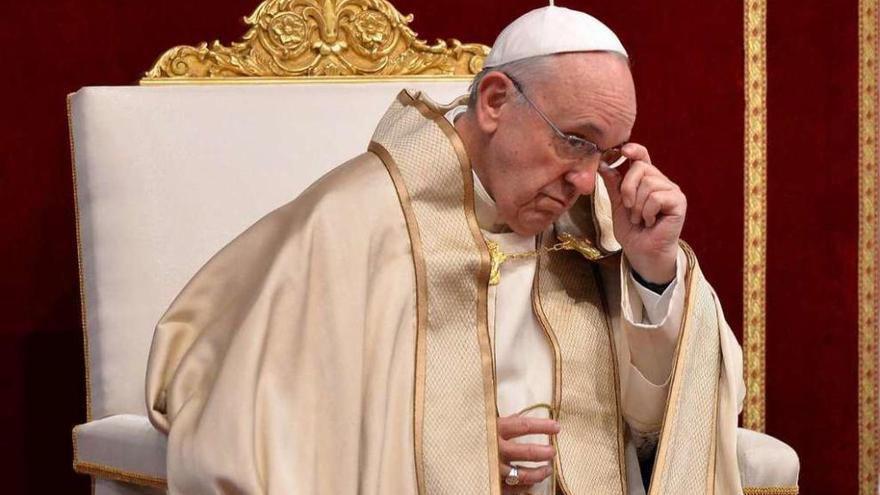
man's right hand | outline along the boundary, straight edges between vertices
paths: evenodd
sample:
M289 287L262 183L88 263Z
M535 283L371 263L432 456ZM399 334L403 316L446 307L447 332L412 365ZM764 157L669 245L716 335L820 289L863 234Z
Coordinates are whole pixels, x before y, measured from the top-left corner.
M513 438L535 434L553 435L559 432L560 428L558 421L550 419L533 418L515 415L499 418L497 424L499 437L500 467L503 493L507 494L523 492L550 476L553 472L552 461L555 456L555 448L551 445L520 443L514 442ZM516 463L522 461L531 461L535 462L548 461L549 465L536 468L527 468L517 466L519 483L514 486L507 485L504 480L511 471L511 463Z

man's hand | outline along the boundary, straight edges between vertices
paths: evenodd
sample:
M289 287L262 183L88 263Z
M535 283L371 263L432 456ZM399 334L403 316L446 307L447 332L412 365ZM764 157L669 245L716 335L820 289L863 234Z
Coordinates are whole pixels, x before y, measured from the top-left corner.
M647 150L644 146L634 143L627 143L622 150L631 163L625 177L617 170L601 166L599 172L607 187L612 206L614 233L633 269L647 281L661 285L674 279L679 237L684 223L687 206L686 198L677 185L671 181L652 164Z
M500 468L503 492L504 494L524 492L553 473L552 462L555 455L555 448L550 445L519 443L512 441L513 438L534 434L542 434L551 435L559 432L559 424L555 420L549 419L532 418L514 415L498 419L497 426L499 436ZM531 468L517 467L518 471L519 484L512 486L507 485L504 481L511 469L510 465L520 461L550 461L550 465L537 468Z

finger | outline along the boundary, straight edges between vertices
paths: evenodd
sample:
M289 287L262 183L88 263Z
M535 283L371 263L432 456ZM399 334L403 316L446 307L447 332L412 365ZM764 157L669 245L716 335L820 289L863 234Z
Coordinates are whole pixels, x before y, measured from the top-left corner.
M630 219L632 224L638 224L642 221L643 215L643 208L648 197L655 191L668 190L674 190L677 186L666 178L656 175L647 175L643 177L636 194L636 201L630 213Z
M547 465L535 468L530 468L519 466L517 466L517 472L519 483L512 487L521 487L524 485L530 486L542 481L552 474L553 471L552 466ZM506 478L509 474L511 470L510 466L502 464L502 478Z
M644 161L651 164L651 160L647 148L639 143L631 142L624 145L621 149L622 153L632 161Z
M603 164L599 167L598 172L602 179L609 195L609 199L613 207L617 207L621 203L620 186L623 176L619 170L609 168L607 165Z
M551 419L537 418L533 418L522 416L509 416L498 419L498 430L499 436L503 439L509 439L529 434L556 434L559 430L559 425L557 421Z
M634 161L626 174L623 178L620 187L620 192L623 205L627 208L631 208L635 205L637 189L643 177L648 171L650 164L644 161Z
M642 214L646 227L652 227L657 221L659 215L676 215L683 216L686 209L686 200L684 195L678 190L668 190L664 191L654 191L647 199Z
M519 443L508 440L501 439L499 442L499 452L502 460L506 462L527 461L533 461L537 462L544 461L551 461L555 456L555 448L550 445L545 445L530 443Z

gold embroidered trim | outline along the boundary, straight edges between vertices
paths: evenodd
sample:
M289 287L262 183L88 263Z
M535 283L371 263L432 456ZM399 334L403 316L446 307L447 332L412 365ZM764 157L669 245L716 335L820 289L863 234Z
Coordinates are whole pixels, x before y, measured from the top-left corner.
M561 352L558 340L550 326L542 305L540 287L541 259L536 260L536 266L532 289L532 303L533 311L553 351L554 370L552 403L550 409L553 414L552 418L557 419L560 406L562 381L561 376ZM563 494L571 493L564 476L559 451L557 435L550 435L550 441L557 453L553 460L554 471L552 484L554 489L558 488ZM537 246L543 245L543 234L538 237Z
M532 292L533 310L554 351L554 387L553 406L562 425L562 434L549 436L558 453L554 459L555 475L553 481L563 493L626 493L626 475L623 445L623 416L619 398L620 394L615 345L598 265L586 263L582 256L572 253L559 253L554 256L540 257L537 261ZM556 239L551 230L538 237L538 248L552 246Z
M416 289L416 350L414 388L414 414L413 418L414 436L415 470L419 494L426 494L424 467L423 444L424 409L426 365L425 360L427 320L427 304L426 271L421 238L409 194L404 185L403 177L390 153L380 144L373 141L368 145L368 151L376 154L383 163L391 178L399 199L409 234L413 260Z
M744 427L761 432L765 430L765 343L766 211L767 187L766 175L767 163L766 146L767 138L766 115L766 0L745 0L744 6L745 82L744 86L745 98L744 138L745 156L744 193L745 210L744 215L744 312L743 329L745 377L747 392L744 405L743 420Z
M658 474L665 468L667 461L666 446L669 442L663 442L663 433L668 430L666 426L675 406L669 402L669 397L671 397L672 387L677 369L677 365L681 351L682 335L687 324L687 315L691 307L692 293L692 268L689 266L686 272L684 283L685 290L684 299L684 306L682 314L686 317L682 319L678 332L678 339L673 356L673 367L670 373L668 380L670 384L666 408L664 412L659 433L658 446L656 450L654 463L651 476L651 488L660 484L654 482L659 478ZM649 487L648 495L655 495L659 488L651 490Z
M786 487L744 487L744 495L799 495L799 488L796 486L790 486Z
M878 456L878 390L878 287L877 259L878 239L877 217L878 213L878 138L878 71L878 17L880 13L880 2L876 0L859 0L858 32L859 36L859 181L858 296L859 410L858 420L859 434L859 494L877 494Z
M670 442L666 439L671 433L667 425L671 418L676 412L676 405L668 399L678 395L681 380L676 380L676 375L679 371L679 362L686 331L690 327L688 315L693 306L694 290L693 271L694 273L693 258L687 250L688 266L684 282L685 286L683 316L678 333L679 335L673 358L673 368L668 379L670 383L666 407L661 424L659 440L651 477L652 482L648 494L653 495L658 494L661 488L660 477L665 472L667 463L667 451Z
M404 90L400 95L400 101L405 105L412 105L424 116L433 120L450 141L458 159L464 184L464 210L468 225L480 256L480 267L477 276L478 283L477 294L477 312L478 334L482 365L488 448L487 452L493 493L500 493L501 477L499 469L493 469L500 464L500 456L498 451L496 382L494 357L489 337L488 324L488 309L487 305L490 267L490 256L478 224L475 212L475 198L472 167L463 142L452 124L439 112L431 109L423 100L415 98Z
M92 404L90 360L90 354L88 332L86 295L84 279L82 242L76 166L76 161L72 109L72 94L68 94L66 101L71 159L71 165L75 221L75 231L77 251L77 260L79 291L81 302L81 329L83 340L83 347L85 378L86 402L86 418L87 422L92 420Z
M218 41L191 46L177 46L166 51L145 75L141 83L213 79L317 77L336 76L398 76L428 74L441 75L473 75L481 69L490 47L480 44L464 44L455 39L430 45L420 38L409 26L413 19L412 15L402 15L388 0L264 0L244 22L249 28L239 41L225 47Z
M605 322L611 349L611 355L613 364L615 397L618 413L618 459L621 476L621 493L626 493L628 483L627 476L624 433L626 428L624 421L621 384L620 371L620 363L618 359L618 351L611 318L612 310L609 302L604 279L602 272L598 264L593 264L593 273L598 285L599 293L605 317ZM606 255L600 255L604 258L616 255L611 252ZM577 250L588 259L593 259L582 251ZM622 259L618 258L618 263L622 263Z
M436 290L428 281L428 330L426 334L426 366L424 448L425 487L429 490L447 490L472 484L484 492L501 494L496 421L494 367L489 342L486 300L488 288L489 258L473 214L473 202L470 165L461 142L451 125L435 110L436 105L404 90L379 125L373 139L383 145L395 159L410 195L417 221L440 222L429 237L422 230L427 273L430 278L433 269L440 278L453 272L447 262L451 256L459 268L467 265L470 275L460 284ZM401 120L413 131L426 138L428 144L444 153L444 158L457 160L457 169L448 169L441 176L426 168L424 161L416 158L417 152L406 140L385 141L394 135L392 122ZM438 395L451 382L441 372L467 386L467 393L481 398L479 406L470 400L464 423L450 424L447 419L462 415L457 405L455 412L444 409L461 402L461 395L451 397ZM473 437L467 450L448 451L448 435L437 436L438 429L447 427L459 430L465 427L484 438ZM454 243L457 249L440 252L438 243ZM454 471L444 468L453 458L462 466ZM476 341L462 340L462 335L476 336ZM457 304L455 312L447 312L450 303ZM431 119L430 123L414 123L421 118ZM410 161L402 164L396 152ZM457 352L449 353L449 345L457 346ZM434 333L434 319L441 325Z

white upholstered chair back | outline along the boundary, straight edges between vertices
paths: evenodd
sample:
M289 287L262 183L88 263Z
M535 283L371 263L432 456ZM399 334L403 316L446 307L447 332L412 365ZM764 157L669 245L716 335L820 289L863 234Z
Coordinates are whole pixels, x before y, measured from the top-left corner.
M263 85L221 85L113 87L87 87L70 96L70 124L73 144L88 382L89 419L98 419L119 414L145 415L144 381L148 352L155 323L190 277L220 248L263 215L296 197L303 189L334 166L365 151L374 127L399 90L405 87L423 90L437 102L448 102L467 91L466 79L440 80L419 79L345 83L322 82Z

